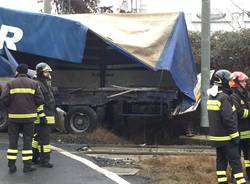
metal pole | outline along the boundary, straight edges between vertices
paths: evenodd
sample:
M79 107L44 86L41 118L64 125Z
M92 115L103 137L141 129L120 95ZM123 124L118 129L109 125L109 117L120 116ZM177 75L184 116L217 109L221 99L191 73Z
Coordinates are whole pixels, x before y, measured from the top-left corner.
M207 93L207 89L209 88L210 82L210 0L202 0L202 18L201 37L201 127L209 127L208 116L207 107L206 103L208 98Z
M135 0L135 4L136 8L134 9L136 9L136 13L138 13L138 4L137 0Z
M71 0L68 0L68 14L71 14Z
M131 0L131 12L133 12L133 0Z
M51 12L52 7L51 6L51 0L44 0L44 13L46 13L50 14Z

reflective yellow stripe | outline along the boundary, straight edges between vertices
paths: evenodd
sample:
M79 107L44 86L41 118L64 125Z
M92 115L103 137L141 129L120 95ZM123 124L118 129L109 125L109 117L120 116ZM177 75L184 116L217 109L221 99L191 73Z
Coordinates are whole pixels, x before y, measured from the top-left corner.
M44 148L50 149L50 145L43 145Z
M12 160L16 160L17 158L17 156L15 156L7 155L7 159Z
M219 84L223 83L222 82L222 79L218 78L215 79L217 80L213 81Z
M44 105L41 105L37 107L37 112L43 111L44 109Z
M236 184L246 184L246 180L243 178L238 180L237 179Z
M226 171L217 171L216 174L219 175L226 175Z
M30 88L15 88L10 90L10 94L25 93L35 94L35 90Z
M53 116L46 116L47 122L47 124L55 124L55 117ZM40 121L38 117L34 122L34 124L40 124Z
M242 131L241 130L240 135L250 135L250 131L249 130L247 131Z
M8 117L11 118L18 118L16 119L21 118L33 118L37 117L37 113L34 113L30 114L8 114Z
M244 165L246 166L244 167L249 168L250 166L250 165L249 163Z
M8 148L7 153L18 153L18 150L16 149L9 149Z
M45 152L46 153L51 151L50 146L51 145L43 145L43 152Z
M231 140L231 137L229 136L219 136L221 137L213 136L209 136L208 139L212 141L226 141Z
M32 144L32 148L34 149L38 149L38 144Z
M32 154L32 150L22 150L22 154Z
M207 103L207 109L210 110L216 111L220 110L221 102L217 100L208 100Z
M242 118L244 118L244 119L248 117L249 111L248 109L244 109L244 112Z
M24 156L23 155L22 160L32 160L33 156Z
M239 136L239 132L237 132L229 135L231 136L229 137L234 138Z
M236 173L235 175L234 173L234 178L238 179L236 178L242 178L243 176L244 178L243 173Z
M246 163L250 163L250 160L244 160L245 165Z
M39 117L45 117L45 113L40 113L42 114L38 114Z
M250 131L248 130L249 131L244 131L240 132L240 138L243 139L250 139Z
M218 182L220 183L221 182L227 182L227 177L220 177L222 178L218 178Z
M47 122L49 124L54 124L55 122L55 117L53 116L46 116Z
M244 160L244 163L245 167L250 167L250 160Z
M242 135L244 136L240 136L240 139L250 139L250 135Z
M38 141L35 141L33 138L32 143L32 148L38 149Z
M39 124L40 122L37 118L34 122L34 124Z

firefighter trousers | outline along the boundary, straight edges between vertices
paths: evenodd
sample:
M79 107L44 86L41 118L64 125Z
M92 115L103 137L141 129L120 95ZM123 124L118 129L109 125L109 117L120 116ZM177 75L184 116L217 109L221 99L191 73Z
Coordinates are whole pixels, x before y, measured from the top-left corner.
M37 162L39 160L41 164L44 164L49 163L50 159L51 148L50 147L50 139L51 125L43 124L38 124L36 125L35 126L35 132L32 143L33 155L33 162Z
M34 127L33 122L21 123L9 122L8 127L9 143L9 147L7 151L8 166L11 167L12 167L15 165L17 157L18 151L18 147L19 133L23 133L23 143L22 158L24 165L25 166L29 166L31 165L32 155L32 145L33 127Z
M241 139L240 144L240 151L244 152L243 153L244 161L244 165L246 169L246 172L248 180L250 180L250 139Z
M246 183L245 179L244 178L242 170L242 166L239 151L239 147L238 145L230 144L225 146L219 147L216 148L216 167L217 173L216 171L218 182L220 184L227 184L228 182L226 173L228 164L228 162L231 167L233 176L238 184Z

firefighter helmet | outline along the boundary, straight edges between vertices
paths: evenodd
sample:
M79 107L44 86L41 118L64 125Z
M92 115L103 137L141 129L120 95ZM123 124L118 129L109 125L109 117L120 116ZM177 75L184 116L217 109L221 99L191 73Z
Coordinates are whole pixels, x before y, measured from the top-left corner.
M47 64L43 62L40 63L36 65L36 70L37 74L41 74L43 72L47 72L45 71L50 72L52 71L51 67Z
M216 71L214 75L214 82L213 80L214 85L216 85L223 88L230 88L229 83L229 82L232 78L232 75L230 71L223 69L219 69L221 70Z
M230 85L232 88L236 88L240 87L240 82L245 81L247 81L249 79L247 75L245 73L238 71L236 71L232 73L232 77L233 81Z

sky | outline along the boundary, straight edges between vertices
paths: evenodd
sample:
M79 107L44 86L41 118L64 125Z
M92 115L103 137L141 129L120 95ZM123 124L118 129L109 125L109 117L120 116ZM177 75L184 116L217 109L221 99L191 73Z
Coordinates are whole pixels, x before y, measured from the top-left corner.
M201 4L202 0L137 0L140 5L141 2L141 8L148 9L144 12L158 13L156 12L176 12L183 11L185 14L190 13L201 14ZM238 12L242 12L242 10L250 11L250 0L210 0L211 14L226 13ZM10 8L28 11L40 12L43 7L43 3L37 4L38 0L0 0L0 6ZM100 4L107 5L113 5L114 8L119 7L123 0L100 0ZM131 9L129 5L128 4L128 8ZM132 1L136 2L136 0L134 0ZM128 0L129 3L131 0Z
M148 11L153 12L161 12L176 11L193 12L191 11L200 12L201 10L201 4L202 0L136 0L139 2L143 2L141 3L146 4ZM211 4L211 13L215 12L219 10L228 11L233 11L233 10L237 11L237 5L241 8L248 8L250 12L250 0L210 0ZM37 0L0 0L0 6L5 7L23 10L28 11L38 11L43 7L42 3L38 4L37 5ZM105 5L108 1L111 5L112 3L116 6L118 2L122 2L122 0L101 0ZM230 9L227 8L230 7Z
M0 5L1 7L5 7L15 9L22 10L26 11L39 12L41 6L39 6L38 2L37 4L37 0L0 0Z

